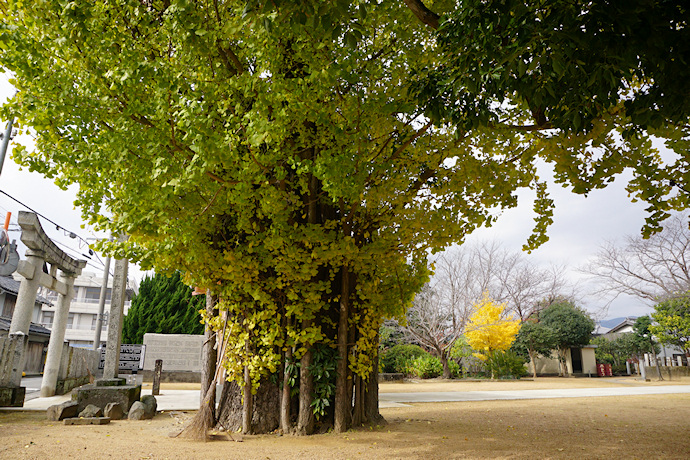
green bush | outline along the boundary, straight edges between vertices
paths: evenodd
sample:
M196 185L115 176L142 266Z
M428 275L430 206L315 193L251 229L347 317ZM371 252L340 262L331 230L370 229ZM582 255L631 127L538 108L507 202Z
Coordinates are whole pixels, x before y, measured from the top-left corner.
M405 369L409 360L429 354L417 345L401 344L392 347L381 354L379 361L379 371L385 373L406 373Z
M452 378L458 378L462 376L462 373L461 368L459 363L453 360L449 360L449 362L448 362Z
M443 372L443 367L439 359L427 353L425 355L409 360L406 367L406 374L419 378L425 379L439 377Z
M496 378L519 378L526 375L525 360L514 352L509 350L507 351L496 351L491 353L485 362L485 366L487 373L492 374Z

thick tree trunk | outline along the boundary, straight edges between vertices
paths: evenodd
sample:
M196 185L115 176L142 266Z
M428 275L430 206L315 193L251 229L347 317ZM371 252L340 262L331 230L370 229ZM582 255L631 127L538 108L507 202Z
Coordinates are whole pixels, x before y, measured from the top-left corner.
M280 391L277 385L266 378L261 381L257 392L253 397L253 407L251 425L253 434L268 433L278 429L280 421L280 403L279 399ZM242 389L236 382L225 382L218 407L218 424L230 431L237 431L243 427L243 400Z
M355 393L353 410L352 425L356 427L361 426L364 420L363 399L363 395L362 380L359 375L354 375L354 381Z
M309 435L313 433L314 427L314 417L313 410L311 406L314 388L313 377L310 370L312 363L312 351L308 350L302 357L300 361L300 382L299 405L298 423L297 428L297 433L301 435Z
M200 402L203 403L206 393L213 382L216 370L218 354L216 344L216 333L207 325L205 326L202 356L201 381ZM218 315L218 310L214 308L216 300L209 290L206 294L206 312L209 317L213 317ZM215 418L215 404L212 403L213 415Z
M284 355L283 374L283 384L280 403L280 426L284 434L287 434L291 432L291 389L289 383L290 375L287 368L288 364L292 362L292 348L289 346Z
M443 368L443 371L442 378L446 379L450 379L452 377L449 365L447 351L443 350L440 353L440 360L442 364Z
M297 428L297 434L304 435L309 435L313 433L315 419L311 405L314 389L313 377L311 373L312 357L313 357L311 348L312 344L305 344L308 348L300 360L300 378L299 401L299 408ZM311 224L316 224L318 220L317 210L318 196L318 179L312 174L309 178L309 191L307 203L307 221ZM311 326L311 321L302 321L302 329L304 330ZM316 155L314 149L308 149L312 158Z
M385 423L385 419L380 415L379 410L378 379L378 350L375 358L372 371L366 384L366 391L364 401L364 413L367 423L374 425L380 425Z
M244 372L243 403L242 416L242 433L247 434L252 434L253 403L252 386L249 367L245 365Z
M339 433L346 431L349 427L351 403L352 399L348 390L348 346L347 348L348 338L349 294L350 287L349 284L349 273L347 267L343 267L341 275L341 290L340 307L338 329L338 353L334 416L334 432Z

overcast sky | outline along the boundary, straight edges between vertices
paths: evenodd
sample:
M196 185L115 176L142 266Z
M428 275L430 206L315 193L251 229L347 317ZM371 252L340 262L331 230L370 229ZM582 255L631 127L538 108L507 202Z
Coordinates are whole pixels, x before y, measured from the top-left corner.
M567 266L570 279L583 282L583 276L577 273L576 268L583 265L594 255L601 244L606 241L619 242L625 235L638 234L644 222L643 203L631 203L624 189L626 177L621 177L605 189L592 192L588 198L575 195L557 186L551 188L552 197L555 201L554 223L549 230L549 241L528 257L545 266L552 264ZM11 159L9 150L0 178L0 190L12 196L60 225L85 239L105 236L95 234L88 228L82 228L81 213L72 206L76 195L76 188L63 191L39 174L20 169ZM471 243L482 241L497 241L508 249L519 251L531 232L534 215L531 208L531 194L521 193L522 204L518 207L505 212L493 227L479 230L467 240ZM602 315L601 308L606 304L605 300L585 297L583 305L600 319L648 314L652 308L636 298L620 296ZM42 220L46 233L76 257L83 258L80 254L88 254L88 249L76 239L69 238L64 231L56 230L54 225ZM0 210L3 214L8 211L12 212L12 223L16 224L16 213L27 208L0 193ZM0 74L0 102L15 92L5 77ZM102 272L102 263L94 256L85 270L95 272ZM135 266L130 266L130 275L140 281L144 274ZM26 136L19 136L14 140L30 146L31 139ZM19 231L10 232L11 238L19 239ZM584 284L583 289L584 294L593 289ZM6 122L2 120L2 132Z

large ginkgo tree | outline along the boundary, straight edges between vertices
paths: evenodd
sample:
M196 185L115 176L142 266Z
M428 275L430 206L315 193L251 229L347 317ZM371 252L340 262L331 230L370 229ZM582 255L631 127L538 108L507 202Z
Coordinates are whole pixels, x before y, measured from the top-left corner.
M518 188L535 189L535 232L526 244L531 248L545 240L552 213L546 185L535 173L539 161L555 163L559 178L582 193L603 185L626 164L637 164L639 174L662 171L658 157L644 135L619 137L616 132L630 122L625 113L607 106L592 119L572 127L549 125L535 108L516 95L476 106L501 110L500 118L479 116L476 123L443 108L463 110L473 93L461 89L469 74L454 56L467 50L456 29L435 29L417 18L435 17L418 1L100 0L79 3L62 0L19 0L0 3L0 66L11 74L18 93L3 110L35 135L35 148L14 147L15 160L54 179L60 186L79 184L77 203L87 220L101 228L130 236L126 243L113 243L111 250L159 270L182 270L188 283L217 295L221 315L208 317L211 325L224 332L224 362L228 378L242 391L242 427L246 433L281 429L311 434L317 423L342 431L353 425L379 420L376 371L378 328L385 317L401 316L427 278L427 253L461 241L470 231L493 222L502 209L516 206ZM658 184L637 194L658 207L663 194L674 190ZM437 1L431 6L440 14L461 8L461 2ZM684 195L663 205L657 220L670 206L683 207ZM684 134L667 127L679 143Z

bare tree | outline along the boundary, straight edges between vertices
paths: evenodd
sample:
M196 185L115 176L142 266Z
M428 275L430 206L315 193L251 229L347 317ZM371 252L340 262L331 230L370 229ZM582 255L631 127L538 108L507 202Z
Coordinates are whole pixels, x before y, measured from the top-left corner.
M570 298L576 297L576 288L566 280L564 267L552 266L548 268L542 268L529 259L525 253L507 251L495 242L485 242L475 246L463 247L445 252L435 261L435 274L433 283L440 296L451 306L458 319L457 325L462 327L476 302L487 292L497 301L508 305L507 313L512 314L523 321L545 301L564 296Z
M647 239L637 236L628 236L621 247L608 242L603 245L593 261L580 270L592 276L601 287L596 293L606 296L613 295L612 300L622 293L651 301L671 296L676 293L690 291L690 276L688 262L690 258L690 231L688 227L688 216L676 215L665 221L663 230Z
M464 332L465 326L477 303L486 292L498 302L508 304L507 314L525 320L532 312L550 304L551 300L565 296L572 297L574 292L565 280L563 268L553 267L546 269L540 268L521 253L510 253L495 242L485 243L474 246L466 246L445 252L434 261L434 277L417 296L407 315L407 324L404 329L407 338L427 348L442 361L445 379L451 377L448 362L449 353L455 341Z
M407 312L407 325L403 328L408 339L419 344L428 349L439 358L443 366L443 378L450 378L451 374L448 362L449 353L455 341L461 333L462 329L456 328L453 309L447 304L443 300L428 283L415 298L413 305Z

